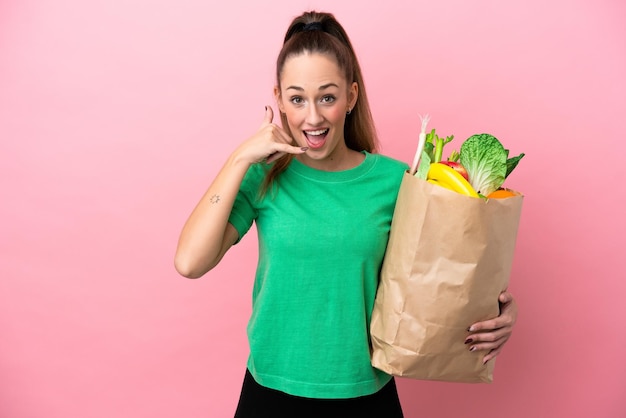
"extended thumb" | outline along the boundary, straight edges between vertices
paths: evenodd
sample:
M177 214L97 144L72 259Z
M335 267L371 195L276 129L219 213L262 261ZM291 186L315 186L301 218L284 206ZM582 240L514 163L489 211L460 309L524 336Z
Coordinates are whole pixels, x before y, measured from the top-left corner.
M268 124L271 124L273 120L273 110L271 106L265 106L265 117L264 122Z

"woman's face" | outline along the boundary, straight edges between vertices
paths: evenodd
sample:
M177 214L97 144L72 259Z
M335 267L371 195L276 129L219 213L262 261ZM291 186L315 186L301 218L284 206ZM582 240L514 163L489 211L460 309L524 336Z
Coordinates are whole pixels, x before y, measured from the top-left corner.
M342 160L346 158L349 152L345 143L344 132L344 125L347 112L352 109L357 100L358 90L357 84L353 82L349 84L334 60L325 55L304 53L287 59L284 64L280 84L275 91L276 97L280 111L286 115L290 131L298 146L309 148L307 152L296 157L302 162L315 168L328 169L341 166Z

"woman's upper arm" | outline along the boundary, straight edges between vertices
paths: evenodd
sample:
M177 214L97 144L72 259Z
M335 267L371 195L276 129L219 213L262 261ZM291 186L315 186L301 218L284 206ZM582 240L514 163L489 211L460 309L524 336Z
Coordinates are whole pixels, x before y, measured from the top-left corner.
M227 251L236 243L239 238L239 234L236 228L229 222L228 222L224 233L224 237L222 241L222 245L218 259L216 264L219 263Z
M221 245L220 251L217 257L209 267L207 272L214 268L222 259L226 253L237 241L239 237L239 234L236 228L229 222L228 222L225 229Z

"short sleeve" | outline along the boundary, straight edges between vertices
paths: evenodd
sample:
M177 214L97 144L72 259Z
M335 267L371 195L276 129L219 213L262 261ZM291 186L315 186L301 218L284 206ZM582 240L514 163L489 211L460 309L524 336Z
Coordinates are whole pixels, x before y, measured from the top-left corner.
M259 189L264 178L266 171L260 164L256 164L250 167L243 180L237 195L230 214L228 222L232 224L238 233L238 240L234 243L238 243L251 227L258 214L258 210L257 206L259 199L258 197Z

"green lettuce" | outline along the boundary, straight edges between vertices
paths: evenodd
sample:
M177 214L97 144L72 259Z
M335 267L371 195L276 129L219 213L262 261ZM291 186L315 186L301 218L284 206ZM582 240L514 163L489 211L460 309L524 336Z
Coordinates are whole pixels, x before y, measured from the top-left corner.
M469 182L479 195L486 196L501 187L507 175L507 163L508 153L498 139L486 133L471 136L460 146L460 162L467 171L469 178Z
M526 154L522 153L521 154L515 157L508 158L507 161L507 169L506 173L505 178L509 176L509 175L517 165L522 158ZM506 150L508 157L508 150Z

